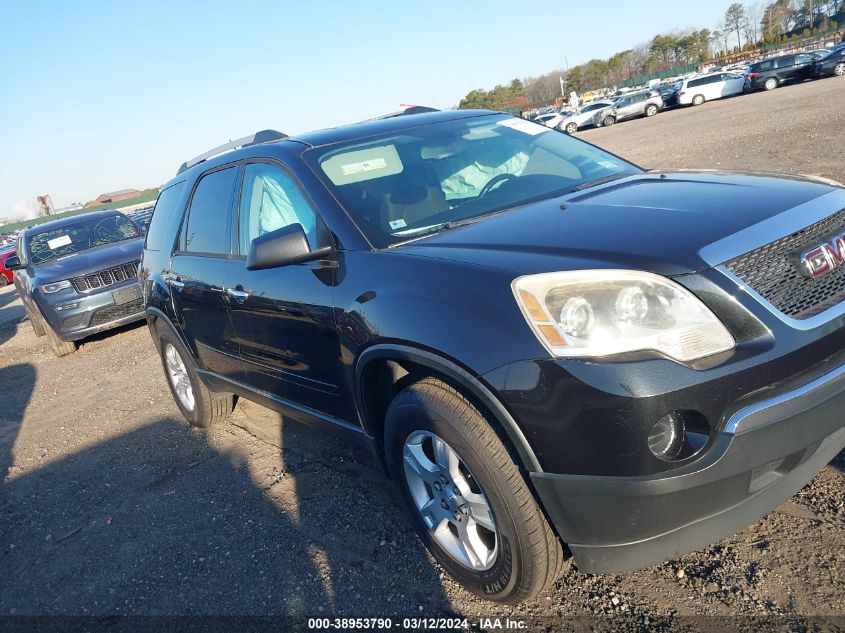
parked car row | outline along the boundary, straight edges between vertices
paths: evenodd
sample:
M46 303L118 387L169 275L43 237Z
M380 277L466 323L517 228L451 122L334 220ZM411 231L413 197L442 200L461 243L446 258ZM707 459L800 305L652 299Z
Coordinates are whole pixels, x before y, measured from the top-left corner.
M831 76L845 76L845 43L829 49L784 55L756 62L747 67L744 72L711 67L707 72L690 75L673 84L667 83L656 84L650 88L617 96L612 100L592 102L581 107L573 113L558 120L552 119L555 129L571 134L587 127L605 127L627 119L642 116L652 116L663 109L675 106L698 106L708 101L742 94L758 90L772 90L786 83Z

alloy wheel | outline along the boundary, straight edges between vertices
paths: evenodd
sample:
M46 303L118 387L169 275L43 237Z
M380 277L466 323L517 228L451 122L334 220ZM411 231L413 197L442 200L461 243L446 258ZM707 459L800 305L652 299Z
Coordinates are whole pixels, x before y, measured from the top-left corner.
M476 571L486 571L495 564L498 552L497 528L492 509L486 497L464 462L451 446L438 436L428 431L414 431L406 438L403 450L403 459L405 478L414 504L431 536L451 558L463 566Z
M165 349L165 361L168 378L180 402L186 410L193 411L195 404L195 397L186 366L180 355L176 349L171 343L167 343Z
M845 76L845 62L841 62L836 64L834 68L834 74L837 76Z

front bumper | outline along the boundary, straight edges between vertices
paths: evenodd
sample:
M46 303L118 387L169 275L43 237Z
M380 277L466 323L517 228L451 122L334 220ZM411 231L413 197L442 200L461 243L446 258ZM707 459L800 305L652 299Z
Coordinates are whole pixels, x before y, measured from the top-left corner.
M845 447L845 364L804 384L742 408L731 416L703 459L678 470L644 477L613 477L532 473L532 480L546 512L573 553L581 570L590 573L630 570L656 564L707 545L748 526L796 493Z
M122 283L113 285L106 290L90 294L71 292L61 292L42 298L41 310L50 326L63 341L76 341L96 333L145 318L143 303L140 287L136 279Z

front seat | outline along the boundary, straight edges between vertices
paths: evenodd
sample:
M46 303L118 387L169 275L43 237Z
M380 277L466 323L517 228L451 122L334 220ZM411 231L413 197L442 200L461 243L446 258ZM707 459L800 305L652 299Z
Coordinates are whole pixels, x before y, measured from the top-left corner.
M404 172L401 178L402 188L386 193L382 198L380 208L381 229L389 234L408 226L423 222L427 219L449 210L449 205L441 188L423 165L405 165Z

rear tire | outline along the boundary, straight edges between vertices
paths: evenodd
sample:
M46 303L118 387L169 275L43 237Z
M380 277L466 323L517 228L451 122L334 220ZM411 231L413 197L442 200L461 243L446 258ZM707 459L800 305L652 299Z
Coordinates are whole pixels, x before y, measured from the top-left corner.
M163 369L172 395L183 416L194 427L207 428L225 421L233 410L234 404L233 394L226 392L212 392L200 379L192 356L178 337L168 330L164 330L159 337L159 348Z
M8 281L5 275L0 274L0 288L3 288L8 285Z
M697 95L693 97L691 104L694 106L698 106L704 103L705 102L705 98L701 95Z
M614 117L610 116L606 116L608 117L603 118L601 122L601 126L604 127L608 127L614 125L616 121Z
M779 84L778 79L774 77L770 77L765 80L764 85L764 90L769 91L776 89Z
M645 116L648 117L652 117L657 114L658 110L657 106L653 104L649 104L645 109Z
M500 602L517 603L537 596L559 577L563 564L562 546L545 518L517 465L483 414L459 392L436 378L426 378L403 389L392 401L385 416L385 450L389 470L408 508L418 534L440 564L462 585L486 599Z
M834 67L833 72L835 76L845 76L845 62L838 62Z
M57 357L62 357L72 353L77 350L77 344L73 341L65 341L60 338L52 328L39 313L37 316L40 322L40 326L46 334L50 348Z

